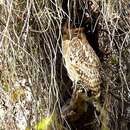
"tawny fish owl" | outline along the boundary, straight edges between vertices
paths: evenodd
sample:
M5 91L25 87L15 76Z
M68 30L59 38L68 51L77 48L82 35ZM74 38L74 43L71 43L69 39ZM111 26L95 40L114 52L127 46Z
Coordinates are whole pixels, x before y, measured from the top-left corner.
M84 32L84 28L75 28L73 29L66 29L63 33L63 38L62 49L63 57L65 62L65 66L67 70L69 76L73 83L81 82L85 87L93 92L95 96L100 94L100 85L101 81L100 76L99 70L100 72L100 61L98 57L93 49L87 40L86 36Z

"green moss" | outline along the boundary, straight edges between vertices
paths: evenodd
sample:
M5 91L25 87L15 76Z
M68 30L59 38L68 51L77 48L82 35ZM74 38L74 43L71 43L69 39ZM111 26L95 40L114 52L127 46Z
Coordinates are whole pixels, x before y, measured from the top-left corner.
M3 85L3 90L6 92L10 91L9 90L9 84L5 83Z
M112 65L117 65L119 63L118 58L116 55L112 55L110 62Z

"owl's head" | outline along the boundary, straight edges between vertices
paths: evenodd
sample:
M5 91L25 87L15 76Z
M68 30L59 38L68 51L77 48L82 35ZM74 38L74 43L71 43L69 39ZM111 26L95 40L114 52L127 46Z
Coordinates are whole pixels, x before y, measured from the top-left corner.
M76 37L81 38L84 36L85 32L85 28L81 27L80 28L76 28L70 29L71 36L72 38Z
M85 34L85 28L81 27L77 28L69 28L71 27L67 28L66 25L63 29L63 40L70 40L74 38L74 37L81 38L86 37Z

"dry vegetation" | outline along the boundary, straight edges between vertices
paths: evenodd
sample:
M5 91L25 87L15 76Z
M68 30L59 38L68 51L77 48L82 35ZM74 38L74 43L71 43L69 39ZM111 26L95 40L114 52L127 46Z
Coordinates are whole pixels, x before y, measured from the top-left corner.
M62 130L64 126L67 130L72 129L77 130L98 129L94 123L99 121L95 117L92 123L89 119L89 124L85 123L84 128L77 126L75 127L75 123L70 123L60 116L62 109L62 107L71 95L71 82L66 73L62 60L61 44L62 42L62 24L64 17L71 19L70 14L65 12L62 7L62 0L0 0L0 130L30 130L36 129L40 130L38 122L44 119L43 124L47 124L44 122L51 117L51 121L48 121L51 127L49 128L42 127L46 130L50 129L53 130ZM106 119L100 119L103 125L102 130L110 129L111 130L127 130L130 125L130 100L129 102L130 84L130 3L126 0L101 0L98 4L100 5L99 10L100 13L96 21L98 22L100 28L99 30L99 48L103 54L99 55L102 65L102 73L103 87L102 94L103 110L107 111L107 113L103 111L102 115L106 117ZM71 2L66 5L71 8ZM106 126L108 122L109 126Z

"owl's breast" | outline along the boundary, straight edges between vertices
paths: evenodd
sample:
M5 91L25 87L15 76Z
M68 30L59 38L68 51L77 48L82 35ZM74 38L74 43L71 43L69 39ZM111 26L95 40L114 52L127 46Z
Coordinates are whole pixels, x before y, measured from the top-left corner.
M70 46L71 40L67 40L63 41L62 51L63 55L64 63L67 70L69 76L72 81L78 81L79 77L79 76L76 70L73 65L73 61L74 61L72 56L71 53L71 47Z

